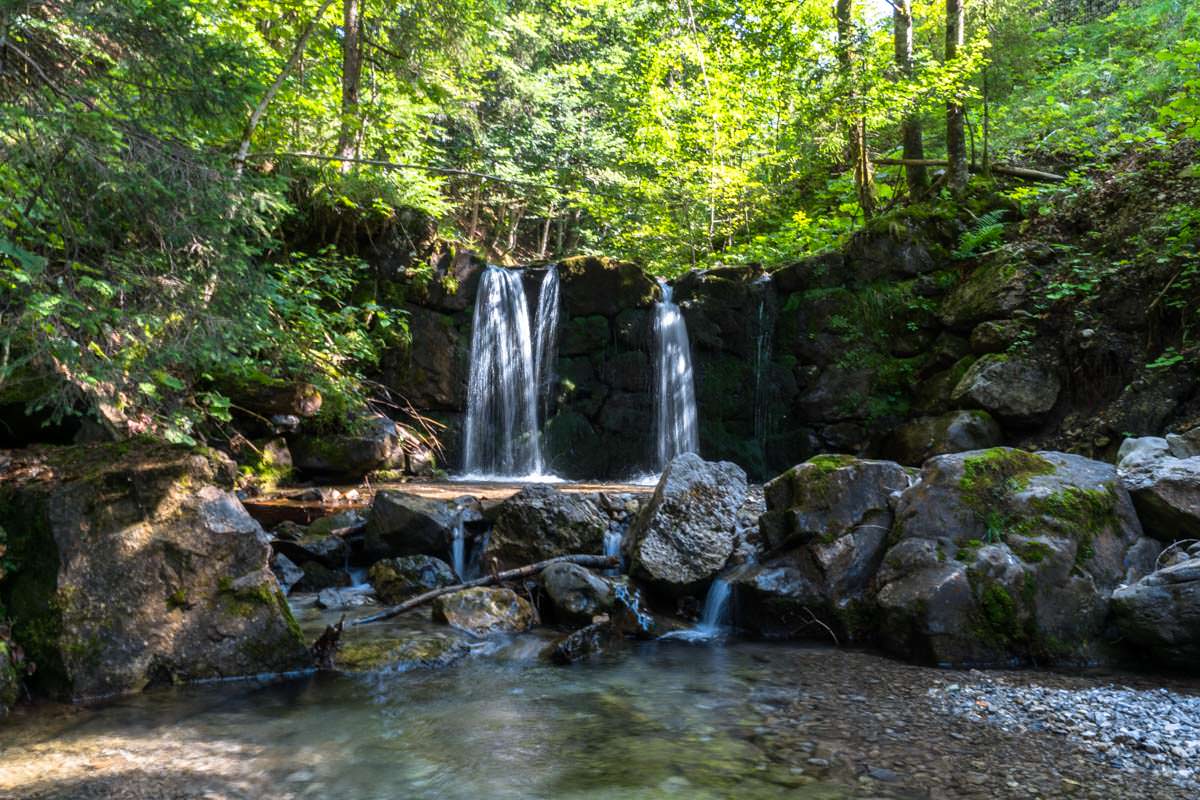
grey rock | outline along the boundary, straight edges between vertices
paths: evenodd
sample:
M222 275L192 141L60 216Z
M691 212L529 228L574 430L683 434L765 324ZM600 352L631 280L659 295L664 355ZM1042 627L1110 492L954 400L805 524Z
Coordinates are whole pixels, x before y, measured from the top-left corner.
M1200 456L1200 426L1183 433L1177 434L1167 434L1166 439L1172 456L1182 459Z
M689 453L679 456L667 465L651 498L641 509L630 531L632 573L668 592L685 593L714 577L727 561L734 549L738 511L747 494L746 474L740 467L728 462L706 462L697 455Z
M510 589L495 587L476 587L440 596L434 600L432 612L434 621L444 623L462 631L478 636L494 633L514 633L526 630L534 624L536 615L530 603Z
M280 552L272 556L271 563L272 570L276 576L281 589L285 594L290 592L291 588L305 576L303 570L285 555Z
M1118 468L1122 484L1131 494L1138 513L1148 533L1161 541L1200 538L1200 456L1181 458L1173 456L1167 440L1155 437L1142 437L1134 439L1127 439L1122 443Z
M406 437L401 434L402 427L386 416L374 414L357 423L357 430L353 433L323 435L301 431L289 440L294 466L305 473L348 480L357 480L373 470L388 469L404 469L406 465L404 442Z
M1029 421L1051 410L1057 401L1061 386L1060 380L1053 369L1030 359L989 354L980 358L968 369L951 394L952 401L973 403L1002 419L1017 421Z
M919 465L932 456L987 448L999 445L1003 441L1000 427L987 411L956 411L933 417L921 417L903 424L894 431L884 449L888 456L905 465Z
M1136 583L1117 589L1113 596L1113 613L1119 627L1136 651L1142 654L1149 653L1153 659L1165 665L1195 673L1200 660L1200 558L1193 558L1147 575Z
M454 529L462 517L464 509L457 503L426 498L396 490L384 490L376 493L369 514L364 536L364 546L368 555L375 559L411 555L429 555L449 559Z
M585 553L602 553L603 539L609 523L607 515L602 511L594 495L564 492L547 485L530 485L505 501L496 510L494 525L484 555L485 563L492 563L493 558L502 568L511 568L563 555Z
M451 567L440 559L425 555L415 555L382 560L371 566L368 573L369 580L380 600L388 604L396 604L415 595L440 587L453 585L457 580Z
M590 622L594 616L610 609L613 602L613 591L611 585L582 566L575 564L560 562L551 565L543 570L539 578L541 586L552 602L556 617L569 622Z

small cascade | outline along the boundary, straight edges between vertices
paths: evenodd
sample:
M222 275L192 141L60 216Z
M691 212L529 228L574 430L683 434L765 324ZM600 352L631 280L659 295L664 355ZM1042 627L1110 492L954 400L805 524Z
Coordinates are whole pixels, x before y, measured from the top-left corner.
M466 567L465 560L465 534L463 517L461 511L456 517L452 529L451 549L452 569L461 582L467 579L465 572Z
M607 557L617 557L620 561L620 550L623 538L622 531L610 529L604 534L603 543L603 555ZM620 574L621 568L620 562L617 567L606 569L605 574L610 576Z
M560 305L559 279L557 265L551 265L547 270L540 286L536 318L535 343L535 366L540 415L539 420L543 425L548 418L553 397L554 367L557 350Z
M679 454L699 451L698 422L690 346L685 321L679 308L672 300L672 287L664 281L659 280L663 298L655 306L655 334L658 351L657 366L656 421L655 427L659 470L663 468Z
M708 641L721 637L727 632L729 625L731 585L728 581L720 577L715 577L706 595L704 610L700 621L692 628L686 630L669 632L660 638L695 642Z
M464 471L471 476L518 478L541 475L543 468L538 432L537 381L529 311L520 271L491 266L483 271L474 308L465 435Z
M760 292L756 316L753 407L754 415L754 437L760 448L764 448L768 427L769 387L767 383L767 371L771 360L774 319L773 310L768 303L769 293L769 277L764 275L755 282Z

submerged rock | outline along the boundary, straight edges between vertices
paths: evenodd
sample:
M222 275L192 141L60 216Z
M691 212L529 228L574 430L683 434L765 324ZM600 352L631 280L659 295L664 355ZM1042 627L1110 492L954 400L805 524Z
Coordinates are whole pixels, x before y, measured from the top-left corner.
M404 635L398 635L392 631L382 634L368 630L358 633L359 629L352 629L339 649L335 659L336 668L344 672L403 671L418 668L440 668L448 666L467 656L471 650L463 634L452 631L441 632L419 631Z
M728 560L735 546L738 512L747 495L746 473L731 462L706 462L695 454L689 453L677 457L667 465L652 497L641 509L630 531L632 573L665 592L678 594L697 590L703 583L712 579Z
M1162 541L1200 538L1200 455L1181 458L1174 453L1189 452L1186 442L1178 439L1173 443L1157 436L1124 440L1120 452L1118 469L1122 485L1129 491L1147 533Z
M545 656L555 663L565 665L602 654L607 651L615 635L612 624L606 619L586 626L557 641L546 651Z
M613 603L613 590L609 583L578 564L559 562L549 566L540 573L539 582L552 603L555 617L568 622L590 622L594 616L611 608Z
M1150 570L1159 548L1146 538L1113 466L1066 453L995 449L934 457L922 469L919 481L899 498L892 537L897 541L887 553L877 576L881 639L890 650L907 657L942 663L1004 663L1027 660L1086 662L1100 658L1109 598L1116 585L1140 578Z
M418 555L382 560L371 566L368 575L376 594L383 603L398 604L404 600L435 588L452 585L457 581L451 567L439 559L431 556Z
M61 698L79 699L140 690L150 683L236 676L301 668L310 664L307 649L269 565L269 538L230 492L222 464L182 449L140 442L42 451L40 472L22 471L34 478L0 483L0 507L8 535L8 554L15 568L0 587L0 597L15 622L13 634L36 666L34 686Z
M530 485L502 503L497 510L494 523L484 555L485 564L495 558L501 570L516 567L563 555L576 554L598 554L603 552L603 540L609 524L608 517L601 509L593 495L563 492L546 485Z
M1136 653L1173 668L1185 670L1193 674L1200 672L1200 558L1193 558L1183 562L1152 573L1134 584L1117 589L1113 595L1113 614L1119 628Z
M535 612L529 602L510 589L498 587L476 587L440 596L434 600L432 613L434 621L441 622L476 636L481 636L493 633L516 633L529 629L535 623Z

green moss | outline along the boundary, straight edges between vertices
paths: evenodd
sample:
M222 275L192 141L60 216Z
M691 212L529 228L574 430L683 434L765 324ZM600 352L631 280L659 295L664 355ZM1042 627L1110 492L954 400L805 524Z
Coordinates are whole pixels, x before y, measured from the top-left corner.
M820 454L812 457L803 463L816 468L822 474L828 474L845 467L854 464L857 460L854 456L839 454Z
M1009 546L1016 555L1026 563L1034 564L1041 563L1051 552L1050 547L1043 542L1037 541L1025 541L1021 542L1009 541Z
M1011 496L1027 487L1030 477L1052 473L1055 468L1053 463L1033 453L1021 450L1005 448L993 448L965 458L963 465L963 474L959 482L960 494L964 503L986 527L988 542L1002 541L1009 530L1019 527L1022 522L1008 511Z
M1078 567L1095 556L1095 538L1105 531L1115 529L1119 524L1116 511L1117 499L1114 488L1110 485L1102 489L1084 489L1072 486L1042 498L1037 498L1032 502L1035 509L1053 520L1061 531L1075 539L1077 543L1075 562Z
M227 612L243 618L252 618L264 608L268 608L276 603L275 592L266 581L255 586L238 589L233 588L233 580L227 577L223 577L218 580L218 597Z
M189 607L188 594L185 588L181 587L170 594L166 599L166 604L169 610L182 610Z

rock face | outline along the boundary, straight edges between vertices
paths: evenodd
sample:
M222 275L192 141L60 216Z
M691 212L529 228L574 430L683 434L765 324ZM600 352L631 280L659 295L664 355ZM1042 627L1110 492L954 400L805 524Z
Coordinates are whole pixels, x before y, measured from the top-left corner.
M1122 484L1130 493L1147 533L1163 541L1169 542L1184 539L1200 538L1200 455L1177 457L1176 452L1190 452L1187 443L1180 438L1173 442L1157 437L1143 437L1127 440L1122 444L1118 469Z
M463 514L461 507L454 503L425 498L394 490L382 490L375 495L365 531L364 546L368 555L376 559L412 555L432 555L445 559L449 559L454 527L459 524Z
M741 468L729 462L706 462L697 455L689 453L679 456L667 465L652 497L641 510L630 531L632 574L648 582L661 591L678 594L694 591L704 582L713 578L729 559L735 544L738 511L747 495L746 475Z
M1113 595L1113 612L1119 628L1134 650L1166 666L1195 673L1200 660L1200 557L1191 559L1153 573L1134 584L1117 589Z
M374 588L377 596L382 602L389 604L397 604L408 598L432 589L452 585L457 581L451 567L439 559L430 556L418 555L383 560L371 566L368 574L370 582Z
M601 510L594 496L560 491L548 485L530 485L502 503L496 512L495 521L484 555L485 564L494 558L503 570L563 555L603 553L603 537L608 528L608 517Z
M933 662L997 664L1034 658L1044 661L1080 662L1097 659L1111 592L1121 583L1138 579L1149 571L1159 547L1144 538L1131 502L1112 466L1069 454L995 449L934 457L922 468L919 481L902 495L897 506L892 545L877 576L880 628L884 645L904 656Z
M307 649L269 566L269 538L229 491L222 465L184 450L140 442L135 449L123 444L46 451L29 457L37 464L18 471L25 477L0 484L0 507L9 539L8 557L15 567L0 587L2 600L14 622L13 635L37 667L32 682L36 688L62 698L77 699L139 690L149 684L273 672L305 667L310 663Z
M990 448L1002 443L1002 435L1000 427L987 411L956 411L938 416L918 418L898 427L890 439L885 449L887 455L902 464L918 466L932 456Z
M594 575L588 569L576 564L560 562L551 565L542 571L539 582L552 603L555 618L565 622L577 622L590 623L594 616L611 608L613 603L613 591L608 582Z
M0 635L0 721L4 718L20 696L21 678L14 655L12 642L6 637Z
M476 587L440 596L434 601L432 613L434 621L443 623L476 636L482 636L494 633L512 633L525 631L535 623L535 612L530 603L510 589L495 587Z
M893 517L890 498L908 488L912 478L904 468L892 462L862 460L847 456L819 455L768 483L765 489L767 508L759 528L770 553L762 562L739 569L730 579L736 591L739 626L768 637L827 636L817 619L848 639L861 636L855 617L869 600L868 587L882 559Z
M990 354L982 357L972 364L953 391L951 398L956 402L969 401L1001 418L1018 422L1031 420L1053 408L1057 401L1061 386L1059 379L1053 370L1031 360L998 354Z

